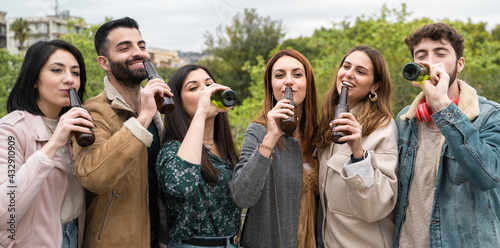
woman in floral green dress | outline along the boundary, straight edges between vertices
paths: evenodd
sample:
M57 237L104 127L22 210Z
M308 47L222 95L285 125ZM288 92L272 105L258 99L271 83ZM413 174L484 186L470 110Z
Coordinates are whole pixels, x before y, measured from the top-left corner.
M198 65L187 65L178 69L171 77L168 84L174 94L173 99L176 105L175 110L165 116L163 138L164 144L159 154L156 166L156 170L162 193L162 199L167 208L167 221L169 229L169 248L182 247L234 247L234 237L238 230L241 210L233 202L230 195L228 184L231 179L233 169L238 161L238 155L235 148L226 112L229 108L219 108L209 100L214 92L230 88L215 83L211 72L205 67Z

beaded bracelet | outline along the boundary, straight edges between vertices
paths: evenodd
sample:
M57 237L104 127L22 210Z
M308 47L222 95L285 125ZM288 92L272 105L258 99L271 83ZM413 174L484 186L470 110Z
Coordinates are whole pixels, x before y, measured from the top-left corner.
M268 146L264 145L260 143L259 142L258 148L262 147L263 148L268 150L272 153L271 154L275 153L274 149Z

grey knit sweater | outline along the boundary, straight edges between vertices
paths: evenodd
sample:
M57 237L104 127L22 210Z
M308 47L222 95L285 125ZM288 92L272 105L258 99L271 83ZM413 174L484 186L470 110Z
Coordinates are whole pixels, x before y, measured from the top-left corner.
M287 148L274 147L275 153L269 158L262 156L258 149L258 144L261 143L266 133L265 127L256 123L251 123L247 129L241 150L240 160L235 169L230 185L231 194L234 201L240 208L249 208L242 237L242 246L246 248L255 248L280 247L280 242L278 226L278 218L274 183L276 178L276 188L279 210L279 218L283 248L296 248L300 209L303 175L303 165L300 145L296 139L287 135L280 137ZM274 178L272 168L274 168Z

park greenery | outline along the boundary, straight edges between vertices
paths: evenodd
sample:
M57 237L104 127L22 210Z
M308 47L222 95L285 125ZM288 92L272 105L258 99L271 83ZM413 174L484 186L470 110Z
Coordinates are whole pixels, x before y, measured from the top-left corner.
M312 64L317 84L318 94L320 98L333 81L340 59L355 45L367 45L377 49L383 54L388 63L393 85L393 117L405 106L409 104L420 91L402 77L401 72L402 66L413 59L403 39L413 30L425 24L436 22L448 23L465 37L465 68L458 77L473 86L479 94L500 103L500 73L500 24L488 31L484 22L475 23L456 20L423 18L410 20L411 14L403 3L399 8L389 9L384 5L378 13L370 16L348 17L337 23L332 23L330 27L322 27L316 30L312 36L283 40L286 30L280 20L273 20L269 17L259 16L255 9L245 10L243 14L235 16L231 24L219 27L214 33L207 32L205 39L207 57L198 63L208 66L212 71L217 82L233 88L239 94L239 104L229 111L230 120L238 147L241 143L247 126L262 111L263 95L263 75L267 60L278 50L291 48L297 50L306 56ZM87 69L87 90L86 99L95 96L103 90L102 78L105 74L98 64L93 44L93 35L100 24L92 27L79 34L73 33L60 37L79 48L84 56ZM20 69L22 57L18 55L12 55L0 48L0 112L0 116L6 115L6 99ZM167 80L175 70L159 67L158 73Z

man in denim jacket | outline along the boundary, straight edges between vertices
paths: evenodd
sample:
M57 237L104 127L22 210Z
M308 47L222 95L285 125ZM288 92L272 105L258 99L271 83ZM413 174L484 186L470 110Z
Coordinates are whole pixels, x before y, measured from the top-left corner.
M447 24L434 23L420 27L404 40L411 51L414 61L426 67L430 73L430 78L421 82L411 82L414 86L423 89L411 105L404 108L395 120L399 131L399 160L400 166L396 224L395 247L500 247L500 105L477 95L476 91L463 81L456 78L466 63L463 57L464 38Z

